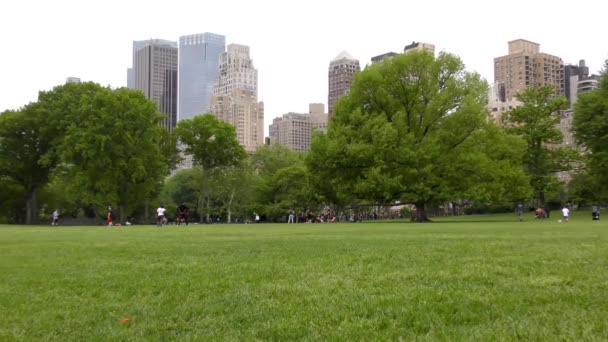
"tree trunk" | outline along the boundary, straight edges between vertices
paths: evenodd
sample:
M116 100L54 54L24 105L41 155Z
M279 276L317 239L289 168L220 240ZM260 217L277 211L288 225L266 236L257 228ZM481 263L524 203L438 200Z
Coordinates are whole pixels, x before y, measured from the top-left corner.
M203 176L201 191L200 202L199 200L200 205L199 214L200 223L204 223L205 221L205 213L206 187L207 175L207 171L204 167L202 170Z
M145 201L144 210L144 224L148 224L149 216L149 204L148 200Z
M413 221L422 223L425 222L430 222L430 220L427 215L425 207L425 202L423 201L417 201L415 205L416 205L416 214Z
M30 186L27 191L26 206L26 224L30 224L37 223L38 219L37 214L38 210L37 205L37 188L34 186Z
M213 223L211 219L210 218L210 202L208 198L207 197L205 202L206 204L206 223Z
M124 219L125 205L123 204L122 203L119 207L119 222L121 223L125 222Z
M227 223L231 223L231 207L234 197L236 189L236 187L234 187L231 192L227 207Z
M544 191L541 190L539 193L539 195L540 207L543 208L545 207L545 195Z

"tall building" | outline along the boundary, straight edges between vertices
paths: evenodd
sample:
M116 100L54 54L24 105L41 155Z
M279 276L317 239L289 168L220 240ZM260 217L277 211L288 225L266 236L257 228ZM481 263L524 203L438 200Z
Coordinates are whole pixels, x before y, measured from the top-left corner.
M328 74L328 112L330 117L333 113L334 105L338 98L349 93L350 91L350 86L356 73L360 71L359 61L345 51L334 58L330 63Z
M67 77L66 79L66 83L81 83L81 79L77 77Z
M309 114L294 113L292 112L283 115L281 118L275 118L271 126L275 126L275 135L270 137L271 141L271 144L279 143L295 151L306 151L310 150L310 145L312 126Z
M540 44L521 39L508 42L509 50L508 55L494 58L494 81L496 85L502 88L501 100L505 101L509 101L514 99L518 93L531 86L541 86L550 85L554 87L556 96L564 96L564 64L561 58L545 53L540 52Z
M127 88L131 89L135 89L134 80L134 72L133 68L128 68L127 71Z
M311 123L311 127L313 131L315 130L326 131L328 123L328 113L325 112L325 107L323 103L309 103L309 114Z
M167 130L172 131L176 124L177 120L177 76L178 48L176 42L159 39L149 39L151 40L137 41L133 41L133 88L142 91L147 98L156 102L158 107L159 112L166 116L162 123Z
M412 51L418 50L419 51L427 51L432 54L434 55L435 53L435 47L433 44L420 42L413 42L410 44L405 46L403 52L406 53Z
M201 34L186 35L179 38L178 79L178 120L189 119L195 116L209 112L209 101L213 93L214 83L217 77L219 56L225 51L225 36L211 33L203 33Z
M390 52L386 53L372 57L371 60L372 63L376 63L388 58L398 55L397 53L393 52Z
M586 66L585 60L580 60L578 65L566 65L564 68L565 95L568 100L571 107L573 107L577 100L578 94L596 89L599 87L599 80L600 76L596 75L589 75L589 67Z
M218 118L235 126L238 141L250 154L259 146L264 144L264 109L263 102L258 102L257 95L258 77L251 58L249 47L244 45L230 44L225 52L220 55L218 67L218 72L213 91L213 95L210 100L210 111L215 114Z
M273 123L269 126L269 136L270 144L282 144L295 151L309 151L313 132L316 130L326 130L328 121L328 115L325 111L324 104L320 103L311 103L309 106L309 114L295 113L291 112L277 118L273 119Z

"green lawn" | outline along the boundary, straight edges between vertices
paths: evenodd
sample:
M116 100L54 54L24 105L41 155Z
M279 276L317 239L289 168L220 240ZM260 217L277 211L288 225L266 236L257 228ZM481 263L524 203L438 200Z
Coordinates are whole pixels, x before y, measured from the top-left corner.
M529 213L521 224L513 215L474 216L440 219L430 224L390 223L320 224L201 225L156 227L140 226L114 228L96 227L0 226L0 340L227 340L428 340L608 340L608 221L591 221L589 213L575 213L569 223L558 223L555 211L551 220L535 221Z

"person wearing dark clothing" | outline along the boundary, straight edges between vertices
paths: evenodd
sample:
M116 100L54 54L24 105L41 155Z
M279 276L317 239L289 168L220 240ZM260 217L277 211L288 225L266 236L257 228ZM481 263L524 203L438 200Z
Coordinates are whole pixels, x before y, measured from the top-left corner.
M522 204L521 203L517 205L516 210L519 221L523 221L523 209L524 209Z
M600 216L599 207L597 205L593 205L592 208L592 220L599 220Z
M107 214L106 220L108 227L112 227L113 223L112 211L112 207L108 205Z
M183 203L178 206L178 214L177 225L179 225L183 222L185 222L186 225L188 225L188 220L187 220L189 208L184 204L186 203Z

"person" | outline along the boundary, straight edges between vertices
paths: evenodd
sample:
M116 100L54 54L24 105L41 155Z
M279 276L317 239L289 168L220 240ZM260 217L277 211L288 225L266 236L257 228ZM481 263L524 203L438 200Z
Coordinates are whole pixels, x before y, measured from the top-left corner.
M182 203L178 208L178 217L177 224L180 225L180 223L185 222L186 225L188 225L187 217L189 208L184 204L186 203Z
M545 213L543 209L541 208L537 208L535 211L535 215L537 219L544 219L545 217Z
M255 223L260 223L260 216L256 213L254 213L255 217Z
M59 212L56 208L52 214L52 226L57 226L58 224L59 216Z
M596 203L592 207L592 220L599 220L600 215L599 210L599 208Z
M519 203L516 208L517 216L520 222L523 221L523 209L524 209L522 204L520 203Z
M291 207L288 212L288 224L293 223L294 223L295 212L294 211Z
M562 210L563 218L565 222L568 222L569 218L569 214L570 210L569 210L567 205L565 205Z
M163 205L162 205L157 208L157 226L162 227L162 226L165 221L165 214L166 210Z
M311 209L309 207L306 212L307 222L308 223L312 223L313 217L313 213Z
M112 216L112 207L110 206L108 206L107 213L107 219L106 217L107 225L108 227L112 227L113 223Z

